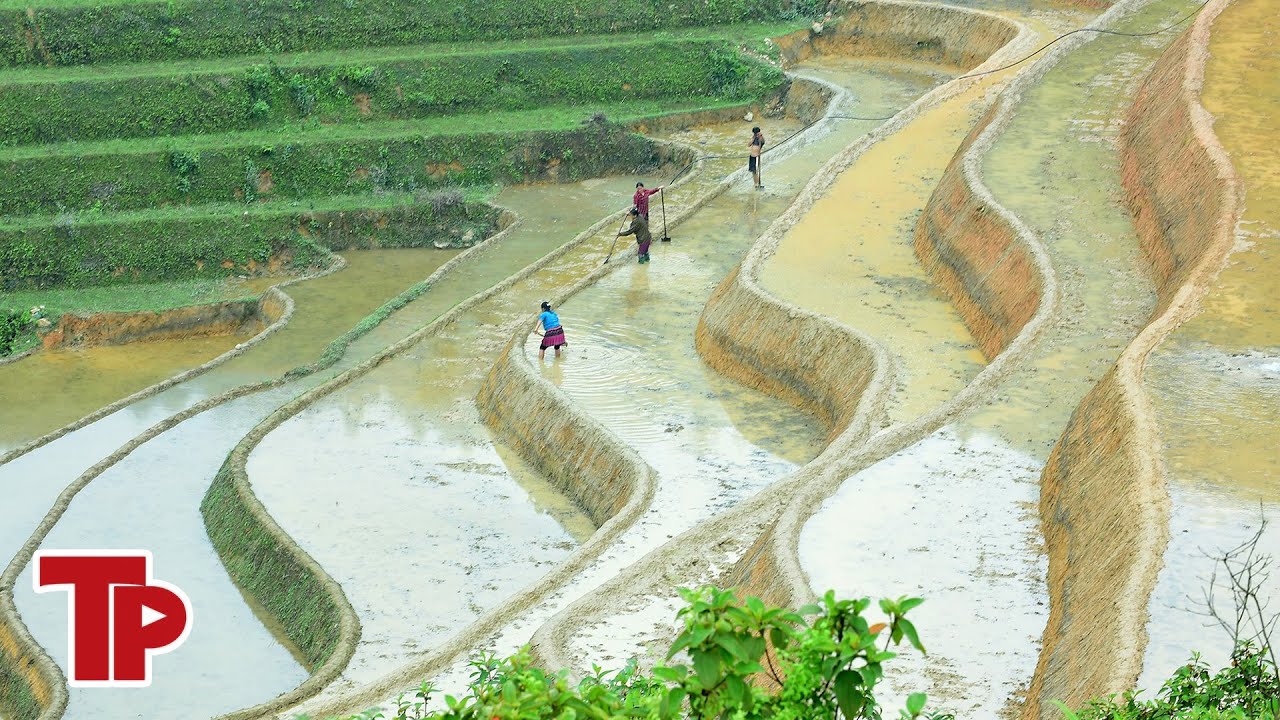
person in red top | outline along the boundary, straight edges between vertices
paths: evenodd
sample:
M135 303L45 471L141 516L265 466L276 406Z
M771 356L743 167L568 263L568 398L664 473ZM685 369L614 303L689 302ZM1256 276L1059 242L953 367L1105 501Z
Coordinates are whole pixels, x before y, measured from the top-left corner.
M649 200L650 196L663 190L663 185L651 190L645 188L643 182L637 182L636 187L636 191L633 197L633 204L640 214L647 222L649 218Z

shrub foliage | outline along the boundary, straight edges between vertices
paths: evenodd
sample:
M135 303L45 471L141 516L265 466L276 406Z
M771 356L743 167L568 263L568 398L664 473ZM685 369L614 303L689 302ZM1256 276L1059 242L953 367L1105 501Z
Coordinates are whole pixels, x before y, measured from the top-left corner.
M880 719L883 713L874 693L883 675L883 664L896 657L891 648L905 641L923 652L922 644L906 614L922 602L918 597L879 601L885 621L873 623L867 616L870 599L839 600L829 591L819 603L793 611L769 606L755 597L740 601L734 592L708 588L679 591L688 604L677 615L684 626L663 663L648 673L639 672L634 661L618 672L596 671L575 685L564 672L551 674L535 667L527 648L502 661L486 655L473 662L473 681L464 697L446 697L444 711L427 710L433 689L425 685L413 697L400 697L396 720L507 720L645 718L657 720L732 718L740 720ZM927 697L917 692L897 714L908 720L923 714ZM384 717L377 711L358 716L367 719Z

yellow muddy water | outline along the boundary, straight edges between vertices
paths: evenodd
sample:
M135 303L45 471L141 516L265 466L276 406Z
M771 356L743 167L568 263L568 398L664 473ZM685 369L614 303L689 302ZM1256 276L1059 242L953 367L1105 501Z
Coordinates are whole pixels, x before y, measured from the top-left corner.
M886 676L885 696L893 705L915 690L928 692L933 707L964 717L996 717L1008 712L1032 676L1049 605L1038 515L1039 477L1048 455L1074 409L1148 319L1155 300L1129 213L1123 208L1116 140L1138 84L1175 34L1140 40L1099 38L1064 54L1034 85L1024 90L1011 118L981 164L980 175L998 202L1022 219L1047 249L1061 290L1060 309L1029 353L983 404L955 422L851 477L807 525L800 540L801 558L815 588L891 596L917 592L928 598L915 619L930 656L906 653ZM1157 0L1116 23L1117 29L1142 31L1160 27L1188 11L1191 0ZM878 508L875 518L854 528L847 520L870 502ZM899 539L891 549L867 540L888 534ZM970 620L952 623L959 613ZM988 631L1001 626L998 639Z
M250 336L224 336L138 343L41 353L16 363L0 366L0 406L23 409L19 412L5 411L0 417L0 451L16 447L89 414L95 410L220 355ZM287 326L246 353L192 384L208 395L245 383L271 378L314 358L329 342L388 299L425 277L458 252L454 250L405 249L401 250L359 250L343 252L349 266L337 273L291 286L286 291L295 300L296 312ZM274 281L258 279L247 287L260 291Z
M251 336L245 334L158 341L41 352L23 360L0 367L0 438L0 452L16 447L76 420L99 408L212 359Z
M993 76L921 116L894 135L873 146L841 174L829 191L784 237L775 255L766 262L760 276L763 285L778 297L863 330L879 340L900 362L899 385L889 414L894 421L905 421L930 409L957 392L985 363L957 312L944 295L936 289L914 256L911 233L921 210L956 149L986 104L985 91L997 81Z
M1244 185L1244 210L1236 228L1236 248L1202 302L1200 314L1182 326L1150 357L1146 379L1158 414L1173 507L1169 546L1151 610L1150 639L1141 686L1152 690L1195 650L1217 665L1225 662L1231 643L1224 631L1203 628L1204 618L1195 614L1214 563L1206 554L1229 549L1250 538L1264 515L1272 524L1261 539L1261 550L1280 556L1280 451L1280 253L1280 145L1276 122L1280 115L1280 23L1274 3L1267 0L1236 0L1212 24L1202 103L1215 117L1214 129ZM1280 581L1263 588L1263 598L1280 599Z

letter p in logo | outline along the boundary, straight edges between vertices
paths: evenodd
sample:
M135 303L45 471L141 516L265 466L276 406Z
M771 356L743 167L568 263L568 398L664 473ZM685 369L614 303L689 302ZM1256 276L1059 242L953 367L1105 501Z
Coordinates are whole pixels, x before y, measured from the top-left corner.
M151 657L175 650L187 637L191 628L192 612L189 600L180 589L166 582L151 579L152 559L148 550L78 550L74 551L42 551L36 554L33 584L36 592L66 591L68 595L69 623L69 684L78 687L145 687L151 685Z

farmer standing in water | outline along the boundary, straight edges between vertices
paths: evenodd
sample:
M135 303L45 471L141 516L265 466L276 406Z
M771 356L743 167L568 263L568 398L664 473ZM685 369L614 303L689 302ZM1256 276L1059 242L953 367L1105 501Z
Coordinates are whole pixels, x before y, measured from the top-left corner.
M755 187L762 190L761 177L761 157L765 141L764 135L759 127L752 127L753 136L749 144L749 169L753 176Z
M638 210L640 215L648 222L649 218L649 200L650 196L663 190L663 185L651 190L646 189L643 182L636 182L636 191L633 197L633 205Z
M542 337L539 356L540 360L545 358L545 350L549 347L554 347L556 357L560 356L562 346L567 346L565 334L558 315L553 311L549 302L541 302L541 309L535 329L535 333L539 326L543 329L543 333L539 333Z
M630 211L632 217L630 227L618 233L618 236L635 235L638 246L638 263L643 264L650 262L649 252L652 237L646 220L637 208L633 207Z

